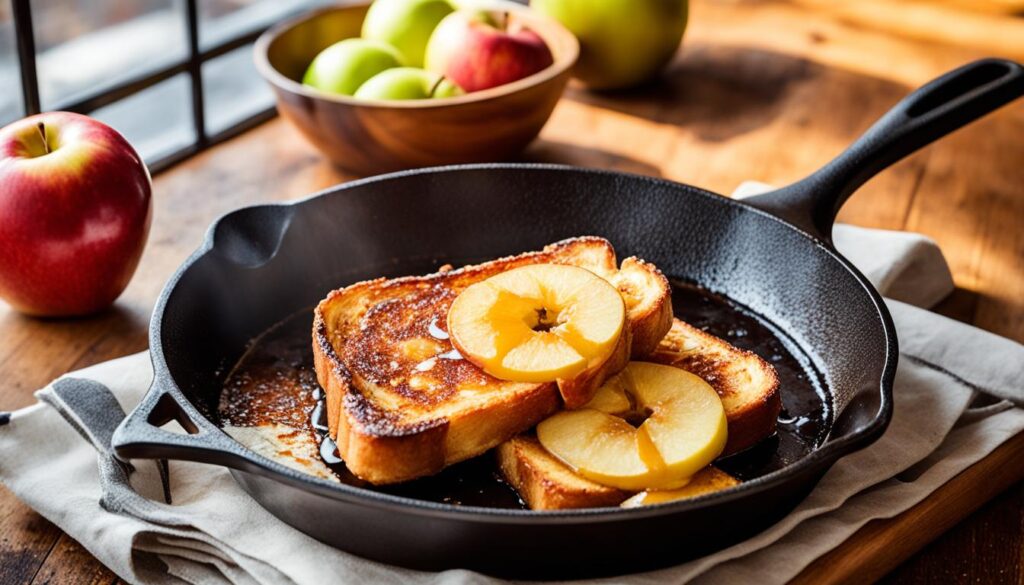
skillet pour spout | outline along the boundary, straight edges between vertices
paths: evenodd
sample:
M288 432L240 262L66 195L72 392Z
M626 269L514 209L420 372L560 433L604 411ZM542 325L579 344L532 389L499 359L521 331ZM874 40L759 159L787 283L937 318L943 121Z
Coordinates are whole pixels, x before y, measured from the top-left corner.
M952 71L909 95L844 152L820 170L790 186L740 203L694 187L646 177L552 165L499 164L444 167L395 173L343 184L293 204L236 211L218 220L197 252L171 278L157 302L149 331L155 379L149 393L116 431L112 444L119 457L191 460L228 467L239 485L272 514L318 540L377 561L422 569L467 568L504 576L527 578L588 577L627 573L669 565L728 546L763 530L792 510L839 457L873 443L889 424L898 351L893 323L877 291L830 243L831 228L840 206L865 181L904 156L1024 94L1024 68L1010 61L986 58ZM441 263L463 264L535 249L555 241L587 233L608 238L623 256L636 255L657 265L666 275L719 293L759 315L810 360L809 366L821 375L832 414L824 440L803 457L734 488L697 498L635 509L603 508L541 512L440 504L322 480L294 470L248 450L219 430L216 412L224 378L256 336L298 311L308 310L331 289L365 279L431 272ZM173 419L190 432L174 434L159 427ZM523 211L544 208L544 218Z

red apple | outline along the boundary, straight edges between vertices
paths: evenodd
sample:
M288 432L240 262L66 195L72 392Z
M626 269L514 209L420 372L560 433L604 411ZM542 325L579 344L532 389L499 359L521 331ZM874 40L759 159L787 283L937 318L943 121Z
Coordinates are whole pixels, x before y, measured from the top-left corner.
M28 117L0 129L0 296L20 312L42 316L65 316L91 314L110 305L127 285L139 261L147 237L151 219L151 180L146 166L131 145L115 130L86 116L62 111Z
M426 68L451 80L468 92L477 91L513 82L543 70L553 63L553 57L548 47L537 33L523 26L507 13L500 13L464 10L454 12L443 19L431 35L426 52Z

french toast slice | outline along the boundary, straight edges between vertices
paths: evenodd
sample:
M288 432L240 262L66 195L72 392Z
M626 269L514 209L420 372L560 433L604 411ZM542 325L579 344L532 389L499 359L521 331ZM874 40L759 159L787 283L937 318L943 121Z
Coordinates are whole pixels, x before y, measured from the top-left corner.
M711 385L722 399L728 426L728 438L722 457L750 447L774 433L781 404L778 377L773 367L754 353L737 348L678 319L674 319L670 330L646 360L681 368L701 377ZM533 436L521 435L499 446L496 452L499 466L506 479L532 510L598 507L616 505L630 498L631 493L594 482L578 474L549 452ZM712 466L694 476L688 486L675 494L678 498L693 497L735 485L735 480Z
M499 467L504 478L516 491L524 502L533 510L548 510L616 506L628 498L632 493L595 482L578 474L544 448L534 436L523 434L503 443L497 447L496 452Z
M329 432L350 472L374 484L395 483L437 473L446 466L479 455L531 427L564 406L569 407L584 405L606 378L624 368L631 355L649 354L672 325L669 281L653 265L631 257L618 264L610 242L598 237L581 237L554 243L541 250L429 275L366 281L331 292L315 309L313 329L314 363L319 383L326 391ZM613 284L623 297L627 317L619 343L604 362L571 379L548 383L505 382L489 375L459 355L448 338L446 319L451 302L468 286L502 272L530 264L565 264L585 268Z

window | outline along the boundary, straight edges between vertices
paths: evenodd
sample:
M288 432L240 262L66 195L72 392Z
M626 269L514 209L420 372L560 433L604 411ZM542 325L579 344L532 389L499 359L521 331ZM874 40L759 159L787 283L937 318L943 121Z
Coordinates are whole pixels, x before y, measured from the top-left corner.
M269 25L327 0L0 0L0 84L10 90L0 93L0 126L38 111L65 110L91 115L116 128L132 142L155 172L273 116L273 96L252 65L252 43Z
M270 87L257 73L252 56L253 46L249 44L203 63L201 72L203 81L206 131L210 134L216 134L244 120L250 113L264 110L273 106L274 98Z

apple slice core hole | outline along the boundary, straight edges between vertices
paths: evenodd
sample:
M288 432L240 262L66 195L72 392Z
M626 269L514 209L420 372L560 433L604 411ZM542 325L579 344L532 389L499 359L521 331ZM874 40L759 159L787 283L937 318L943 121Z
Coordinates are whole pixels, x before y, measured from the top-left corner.
M625 421L635 428L639 428L648 418L653 415L653 409L646 407L641 409L636 408L624 414L622 417Z
M549 311L546 307L542 307L536 310L536 323L532 326L532 330L538 332L548 332L558 325L557 319L558 313L554 311Z

